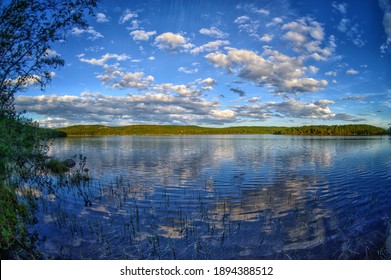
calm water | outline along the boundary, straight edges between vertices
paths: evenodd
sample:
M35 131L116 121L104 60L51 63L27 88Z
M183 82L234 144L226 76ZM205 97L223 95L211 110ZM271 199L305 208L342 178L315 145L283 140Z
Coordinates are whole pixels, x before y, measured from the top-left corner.
M77 186L59 187L54 194L41 194L37 230L45 239L40 246L47 257L79 259L324 259L389 258L386 251L391 213L391 137L314 137L257 135L223 136L120 137L79 138L56 139L49 154L64 160L78 153L86 156L91 180Z

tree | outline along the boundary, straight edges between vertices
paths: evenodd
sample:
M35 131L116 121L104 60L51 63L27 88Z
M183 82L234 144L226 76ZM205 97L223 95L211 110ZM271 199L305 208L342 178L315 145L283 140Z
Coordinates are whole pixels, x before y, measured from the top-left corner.
M3 0L0 1L0 115L8 115L14 113L14 94L32 84L39 84L43 90L47 84L51 79L53 70L64 65L63 59L52 51L51 46L52 42L58 42L65 41L67 32L72 28L76 27L81 28L87 28L86 13L92 14L98 0L13 0L7 6L3 5Z
M23 117L15 111L14 102L16 93L25 89L32 84L39 84L43 90L50 81L53 75L53 71L64 65L64 60L52 50L51 45L56 42L65 42L67 33L74 27L84 29L88 27L86 16L93 15L93 10L97 4L97 0L16 0L6 1L7 5L0 0L0 203L1 207L0 232L0 258L33 258L35 254L30 250L34 245L34 238L26 228L31 218L31 211L24 211L25 205L18 200L12 187L19 183L14 179L23 180L31 187L41 187L45 172L45 162L47 158L48 144L46 135L36 123Z

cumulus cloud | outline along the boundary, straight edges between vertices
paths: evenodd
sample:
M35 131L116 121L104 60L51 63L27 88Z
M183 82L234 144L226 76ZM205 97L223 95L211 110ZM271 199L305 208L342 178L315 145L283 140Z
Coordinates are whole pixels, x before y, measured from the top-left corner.
M351 75L356 75L360 72L359 71L352 69L350 69L346 71L346 74Z
M266 34L264 35L261 37L260 36L260 41L265 42L269 42L273 40L273 35Z
M55 77L56 73L54 72L46 72L48 73L43 73L40 75L33 74L35 75L33 75L19 76L14 79L7 79L4 81L4 85L8 87L8 86L13 87L20 87L21 89L25 89L31 87L39 85L45 80Z
M156 45L159 49L167 51L171 53L175 53L183 51L187 51L195 46L189 43L188 43L186 38L179 34L175 34L171 32L166 32L156 37L155 40L154 45Z
M107 53L107 54L101 56L101 58L97 59L96 58L88 59L82 57L78 59L82 62L84 62L92 65L96 65L101 66L105 65L108 60L113 59L117 60L118 61L124 61L130 59L130 56L123 54L120 55L116 54Z
M179 85L175 85L170 83L165 84L156 85L153 89L156 91L156 90L160 91L162 88L164 93L165 92L170 91L176 93L180 96L185 97L197 97L201 95L201 90L200 90L195 87L191 85L182 85L184 84Z
M333 54L335 50L335 38L332 36L329 37L328 42L325 42L325 35L324 30L320 23L316 21L309 17L304 17L297 20L282 25L281 30L285 32L282 38L288 42L293 46L293 50L298 53L307 57L317 60L325 60Z
M210 115L217 120L221 120L232 119L234 116L235 118L235 112L231 110L211 110Z
M229 73L233 73L240 77L254 82L259 86L271 85L276 92L296 93L305 92L313 92L318 91L328 84L326 80L316 80L305 76L305 70L306 68L301 60L284 55L274 50L266 49L261 56L252 51L229 48L227 55L220 52L211 53L205 56L211 64L219 68L225 68Z
M257 9L253 12L255 12L262 15L269 15L270 13L270 11L266 9Z
M133 40L138 41L147 41L149 40L152 35L153 37L156 33L156 31L151 31L147 32L144 30L135 30L131 32L130 33L131 37L132 35Z
M175 95L154 91L156 92L148 92L142 95L113 96L105 95L99 93L85 92L78 96L65 95L17 96L16 104L18 110L23 110L28 109L29 112L40 115L43 120L41 123L48 126L58 125L62 126L80 123L98 123L110 125L115 125L119 123L149 123L170 124L174 123L185 124L223 124L235 121L235 114L233 111L219 108L219 104L212 102L208 102L199 98Z
M209 52L216 51L222 46L231 44L230 43L230 42L226 40L218 40L216 41L208 42L208 43L198 47L196 47L190 51L190 53L195 54L201 53L204 52Z
M99 23L104 23L109 21L109 20L105 14L101 13L97 13L96 16L96 21Z
M75 27L71 30L71 34L75 36L79 36L86 35L88 40L89 40L93 41L104 37L102 34L94 30L94 28L90 26L86 29L82 29Z
M150 75L146 76L144 72L125 72L116 70L112 71L113 70L109 70L102 74L96 77L103 82L101 83L113 89L128 89L132 88L140 90L143 90L151 86L154 81L154 77Z
M324 100L314 101L307 103L302 102L298 100L293 99L289 99L281 102L272 102L262 103L251 105L247 105L235 106L235 111L237 116L262 121L268 119L272 117L288 117L293 118L316 119L332 119L337 115L331 111L328 105L335 103L330 100Z
M316 74L319 70L320 69L314 66L309 66L308 69L311 74Z
M337 72L335 71L329 71L324 74L327 76L332 76L336 77L337 76Z
M266 27L271 27L276 26L282 23L283 23L283 19L279 17L274 17L272 21L266 24Z
M201 82L202 84L212 86L212 85L216 85L217 83L215 79L208 77L210 78L203 79Z
M119 22L121 24L123 24L134 18L137 18L138 16L136 12L132 12L131 10L127 9L126 9L121 16Z
M216 27L212 27L208 28L203 28L199 30L199 33L205 35L218 39L224 39L228 37L228 33L226 33L222 31Z

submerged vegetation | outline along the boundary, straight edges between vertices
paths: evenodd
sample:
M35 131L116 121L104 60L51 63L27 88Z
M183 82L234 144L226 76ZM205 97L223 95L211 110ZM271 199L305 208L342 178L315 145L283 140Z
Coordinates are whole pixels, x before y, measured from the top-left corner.
M229 134L270 134L293 135L317 135L324 136L328 135L343 136L353 136L382 135L387 134L387 130L374 126L362 124L356 125L341 125L325 126L321 125L315 126L288 127L266 126L243 126L218 128L194 126L181 126L159 125L140 125L118 126L114 127L99 125L79 125L66 127L57 129L57 131L64 133L69 136L108 136L131 135L196 135Z

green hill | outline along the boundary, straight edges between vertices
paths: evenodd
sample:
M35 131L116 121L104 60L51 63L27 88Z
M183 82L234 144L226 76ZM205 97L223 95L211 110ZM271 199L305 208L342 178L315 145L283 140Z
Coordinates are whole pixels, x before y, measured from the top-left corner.
M56 129L59 131L64 132L69 136L93 136L116 135L196 135L219 134L271 134L282 129L282 127L239 127L217 128L213 128L194 126L182 126L160 125L134 125L113 127L98 125L78 125Z
M378 127L367 125L352 125L330 126L308 126L296 127L252 126L243 126L219 128L215 128L195 126L153 125L140 125L118 126L113 127L98 125L76 125L57 129L57 131L65 133L69 136L99 136L132 135L199 135L222 134L269 134L292 135L341 135L345 136L366 135L380 135L387 134L386 130Z
M369 125L361 124L351 124L347 125L322 126L311 126L293 127L285 128L277 132L277 134L290 135L318 135L325 136L329 135L348 136L360 136L379 135L383 135L387 134L387 130L377 127Z

